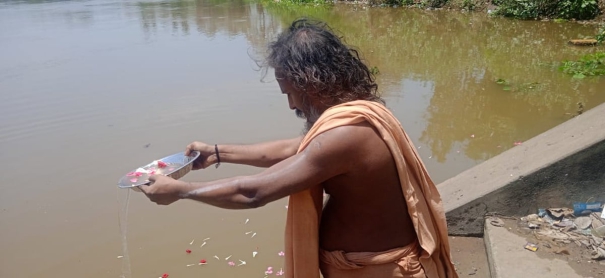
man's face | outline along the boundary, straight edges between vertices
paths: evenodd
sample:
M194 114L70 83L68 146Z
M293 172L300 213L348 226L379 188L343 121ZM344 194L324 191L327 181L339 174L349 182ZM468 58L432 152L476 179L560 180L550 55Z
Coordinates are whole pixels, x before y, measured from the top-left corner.
M320 114L311 104L305 94L305 93L298 89L293 86L292 82L283 77L280 72L276 70L275 75L277 81L283 94L287 96L290 109L294 110L296 115L301 118L306 119L307 123L306 122L305 132L308 131L315 121L319 118Z

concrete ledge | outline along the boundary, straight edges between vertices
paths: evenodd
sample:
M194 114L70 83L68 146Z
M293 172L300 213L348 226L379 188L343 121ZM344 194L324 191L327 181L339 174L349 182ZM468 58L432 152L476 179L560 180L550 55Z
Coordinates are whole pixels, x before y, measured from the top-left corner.
M503 227L496 227L486 223L484 239L487 253L491 276L493 278L516 278L523 277L542 278L563 277L568 278L581 277L565 260L540 258L534 253L525 249L524 246L527 242L524 238L509 231Z
M489 212L493 212L516 216L520 216L536 212L537 208L542 207L571 206L571 202L584 201L591 197L597 200L605 201L605 103L580 115L517 146L438 185L447 215L450 235L483 236L484 215Z

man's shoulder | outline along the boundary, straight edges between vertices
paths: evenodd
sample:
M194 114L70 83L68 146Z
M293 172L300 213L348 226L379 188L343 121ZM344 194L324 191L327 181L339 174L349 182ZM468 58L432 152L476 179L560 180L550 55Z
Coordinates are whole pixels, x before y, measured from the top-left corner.
M309 144L310 147L314 146L322 148L324 153L329 154L333 154L344 155L353 154L360 151L360 147L366 144L370 144L378 140L382 140L374 126L370 123L366 121L363 121L355 124L343 125L330 129L315 137Z
M387 157L388 153L388 149L384 148L384 142L381 137L372 124L365 121L354 124L339 126L326 131L312 139L303 151L301 155L305 157L307 161L317 169L322 169L331 171L340 175L346 173L355 172L365 168L365 164L369 162L374 163Z
M364 136L371 135L376 129L371 123L366 120L360 122L352 124L348 124L335 127L323 133L325 134L323 135L337 138L351 140L363 140Z

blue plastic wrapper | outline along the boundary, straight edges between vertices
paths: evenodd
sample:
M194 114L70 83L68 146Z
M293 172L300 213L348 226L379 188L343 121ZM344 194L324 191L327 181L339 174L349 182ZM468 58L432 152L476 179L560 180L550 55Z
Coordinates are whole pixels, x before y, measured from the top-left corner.
M546 209L540 208L538 210L538 216L540 217L544 217L546 214Z
M602 210L602 203L598 202L593 202L591 203L574 203L573 205L574 211L574 215L578 216L580 215L587 214L593 212L601 212Z

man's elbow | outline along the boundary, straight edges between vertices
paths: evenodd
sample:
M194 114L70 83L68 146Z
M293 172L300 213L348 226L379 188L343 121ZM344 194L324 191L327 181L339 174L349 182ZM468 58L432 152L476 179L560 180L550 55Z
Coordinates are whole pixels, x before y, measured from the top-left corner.
M251 197L253 198L247 198L246 204L245 204L248 208L253 209L262 207L267 204L265 201L260 198L256 197Z
M243 205L248 208L258 208L263 206L267 204L267 198L260 194L259 189L247 187L241 183L238 186L238 191L242 199Z

